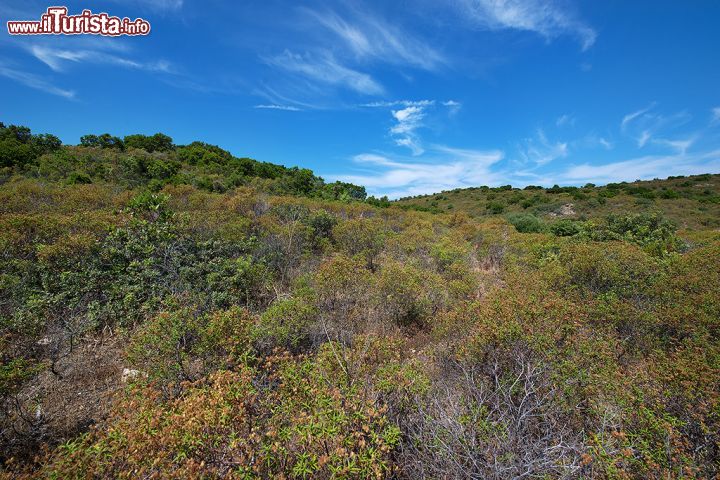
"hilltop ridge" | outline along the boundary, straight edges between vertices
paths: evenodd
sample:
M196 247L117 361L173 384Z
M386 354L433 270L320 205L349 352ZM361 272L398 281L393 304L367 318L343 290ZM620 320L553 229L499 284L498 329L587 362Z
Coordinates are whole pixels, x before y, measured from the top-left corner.
M521 189L509 186L491 187L484 186L454 189L433 194L401 198L394 203L404 208L435 213L446 213L456 211L465 211L473 217L479 219L497 216L512 218L522 214L535 217L543 223L551 224L562 218L580 220L603 217L608 215L659 211L682 228L720 228L720 174L709 174L676 176L665 179L612 183L601 186L587 184L581 187L570 186L545 188L538 186L529 186Z

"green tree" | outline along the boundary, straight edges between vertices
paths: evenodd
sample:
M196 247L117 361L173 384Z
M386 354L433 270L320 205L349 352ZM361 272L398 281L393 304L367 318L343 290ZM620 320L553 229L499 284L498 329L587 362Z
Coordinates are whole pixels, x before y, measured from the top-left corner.
M129 135L124 138L125 145L129 148L134 148L143 149L150 153L157 151L170 151L174 149L173 138L161 133L157 133L151 136L140 134Z

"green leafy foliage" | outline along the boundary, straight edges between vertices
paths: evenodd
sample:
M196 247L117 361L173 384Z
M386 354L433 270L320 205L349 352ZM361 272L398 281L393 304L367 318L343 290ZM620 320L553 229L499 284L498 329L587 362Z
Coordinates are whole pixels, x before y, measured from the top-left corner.
M80 138L80 144L85 147L113 148L121 150L124 150L125 146L124 141L117 137L113 136L108 133L103 133L105 134L97 135L91 134L85 135Z
M555 235L559 237L563 237L574 236L580 234L583 230L583 226L578 222L570 220L565 219L557 222L549 226L551 232Z
M658 213L643 214L619 215L610 215L605 224L598 225L588 224L583 234L594 240L604 241L613 240L623 240L640 245L648 251L660 255L670 252L677 251L682 248L682 243L675 234L676 227L673 223L665 219Z
M70 184L108 181L132 187L145 186L156 192L169 184L190 184L207 191L222 192L243 185L251 185L273 193L301 195L346 202L366 200L366 192L364 187L338 181L326 184L322 178L315 176L311 170L262 162L247 158L238 158L217 146L195 141L187 146L176 146L170 136L160 133L152 135L134 134L121 139L108 133L83 135L79 147L64 147L56 136L45 134L33 135L27 127L0 125L0 165L4 174L23 173L29 170L42 177L65 181Z
M62 144L58 137L50 134L32 134L30 129L26 127L13 125L6 126L0 121L0 168L10 168L14 167L23 169L33 162L43 154L53 152L61 148Z
M508 221L515 227L518 232L525 233L539 233L545 231L546 227L541 219L531 214L513 214L508 216Z
M138 134L126 136L123 141L125 146L128 148L135 148L142 149L150 153L158 151L170 151L174 149L173 141L171 137L161 133L157 133L151 136Z

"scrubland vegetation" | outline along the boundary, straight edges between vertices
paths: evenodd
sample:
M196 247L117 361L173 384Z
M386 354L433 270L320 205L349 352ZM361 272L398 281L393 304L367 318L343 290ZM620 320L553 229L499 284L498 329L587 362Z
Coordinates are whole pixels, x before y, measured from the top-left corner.
M486 186L448 191L435 194L404 198L397 203L403 207L435 213L447 213L456 210L465 211L475 218L503 215L515 225L522 223L521 228L543 231L551 229L556 220L568 217L578 220L596 219L615 214L662 212L664 216L682 229L720 228L720 175L703 174L691 176L678 176L660 180L613 183L601 186L590 184L578 188L574 186L545 188L534 186L516 189L509 185L491 188Z
M365 189L348 184L327 184L311 172L236 158L217 147L199 143L176 147L168 136L83 137L82 146L62 146L56 138L35 135L18 127L0 128L0 444L1 478L716 478L720 470L720 237L717 199L720 176L706 176L584 189L473 190L472 209L457 201L462 192L440 194L455 205L424 208L425 198L394 202L365 198ZM629 189L651 189L655 198L639 197Z

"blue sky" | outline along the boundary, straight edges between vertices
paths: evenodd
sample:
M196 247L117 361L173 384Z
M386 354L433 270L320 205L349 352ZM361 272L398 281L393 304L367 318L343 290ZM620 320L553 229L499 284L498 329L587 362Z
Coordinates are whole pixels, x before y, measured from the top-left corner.
M179 144L200 140L220 145L236 155L310 168L328 180L347 180L367 186L369 193L397 197L476 185L577 185L720 171L720 1L592 1L488 0L318 1L119 0L66 3L72 15L84 9L151 21L152 31L148 37L46 36L9 37L4 26L7 20L36 20L50 4L26 0L4 0L0 6L0 121L28 125L36 132L56 133L66 143L76 144L85 133L169 133Z

